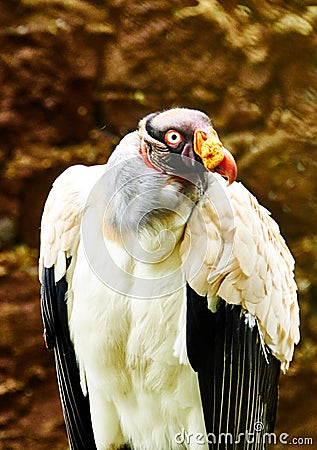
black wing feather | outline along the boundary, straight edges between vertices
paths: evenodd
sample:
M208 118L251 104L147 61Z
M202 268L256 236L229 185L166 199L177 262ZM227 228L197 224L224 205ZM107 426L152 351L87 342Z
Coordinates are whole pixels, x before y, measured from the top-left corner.
M194 290L187 286L187 349L189 360L193 368L197 372L204 415L206 431L209 442L209 448L213 450L235 449L262 450L266 448L265 433L273 433L276 416L280 364L267 347L264 354L257 326L251 327L246 322L241 306L228 305L224 300L218 304L217 312L213 313L208 309L207 299L198 295Z
M96 450L91 421L89 402L89 398L84 396L80 384L80 380L78 367L74 350L69 335L66 299L67 291L67 284L65 276L55 284L54 267L49 268L44 268L44 273L41 294L41 304L42 316L44 327L44 335L48 348L54 349L55 362L59 389L65 422L71 450Z

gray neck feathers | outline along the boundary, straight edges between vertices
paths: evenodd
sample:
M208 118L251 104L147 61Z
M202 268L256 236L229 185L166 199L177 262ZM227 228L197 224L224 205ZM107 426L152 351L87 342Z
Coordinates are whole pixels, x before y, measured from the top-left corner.
M181 209L190 210L198 200L201 190L201 183L197 186L175 177L161 173L147 167L139 153L140 142L138 132L133 132L126 136L117 147L109 160L103 181L105 185L103 190L106 194L104 221L107 228L120 232L131 231L136 232L145 226L154 227L158 222L163 220Z

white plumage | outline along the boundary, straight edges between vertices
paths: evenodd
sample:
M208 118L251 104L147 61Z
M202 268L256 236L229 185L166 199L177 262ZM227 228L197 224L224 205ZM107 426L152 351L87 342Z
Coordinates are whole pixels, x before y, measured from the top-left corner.
M293 355L294 346L299 340L299 322L296 288L293 276L294 261L281 236L277 225L268 213L240 183L227 184L219 174L205 174L206 185L185 183L173 174L161 173L145 164L140 152L140 133L135 131L123 139L112 155L107 165L90 167L76 166L67 169L54 183L44 209L41 228L40 281L45 269L54 266L55 283L67 277L67 310L70 335L78 363L82 392L89 395L90 411L95 442L98 449L115 449L128 443L136 450L163 450L181 448L174 438L183 428L189 433L203 433L205 429L198 379L188 360L186 346L187 283L200 296L206 296L210 310L215 312L220 298L233 305L240 305L255 317L263 347L265 343L286 371ZM192 441L185 449L207 449L208 445ZM181 113L184 127L184 111L190 116L190 110L170 110ZM163 115L164 127L171 118ZM193 116L197 123L200 112Z

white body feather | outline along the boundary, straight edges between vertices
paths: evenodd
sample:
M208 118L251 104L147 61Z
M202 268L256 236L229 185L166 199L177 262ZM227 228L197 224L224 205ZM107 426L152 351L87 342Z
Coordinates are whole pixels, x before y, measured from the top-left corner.
M154 450L177 448L176 442L172 447L174 436L184 428L195 433L201 432L204 427L197 377L189 365L180 364L179 359L174 356L174 347L177 337L180 312L185 301L185 286L170 295L154 299L133 299L114 292L102 283L90 269L80 244L78 251L78 257L72 281L74 301L70 322L71 333L79 362L86 381L90 399L93 427L98 449L118 448L127 441L132 442L135 449ZM120 257L133 272L131 257L118 246L115 250L120 253ZM172 259L180 259L172 255L160 269L161 273L170 271ZM179 285L183 284L182 280L178 280ZM156 266L151 268L156 273Z

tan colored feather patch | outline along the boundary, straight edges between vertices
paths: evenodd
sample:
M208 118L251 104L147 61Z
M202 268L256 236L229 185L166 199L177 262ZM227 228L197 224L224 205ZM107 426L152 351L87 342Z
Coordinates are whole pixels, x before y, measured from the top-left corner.
M294 274L294 261L279 231L278 226L265 210L241 183L233 183L229 188L220 176L213 174L223 189L221 200L226 195L231 207L233 224L231 224L234 235L231 251L225 266L217 267L219 253L214 251L217 247L221 253L225 248L226 240L225 235L231 236L227 228L231 225L222 220L220 229L212 203L221 205L221 201L216 202L217 191L214 189L215 183L210 185L202 204L198 204L191 216L188 226L192 239L186 230L181 249L182 258L190 244L195 248L194 259L190 255L183 261L187 281L197 293L205 276L209 284L204 285L204 294L211 298L217 295L231 304L239 304L246 310L255 316L264 342L281 362L282 371L286 371L293 356L294 346L299 340L299 311ZM192 268L195 264L195 260L202 261L198 273L194 274ZM202 228L201 223L206 223L205 233ZM199 241L204 241L200 248Z

